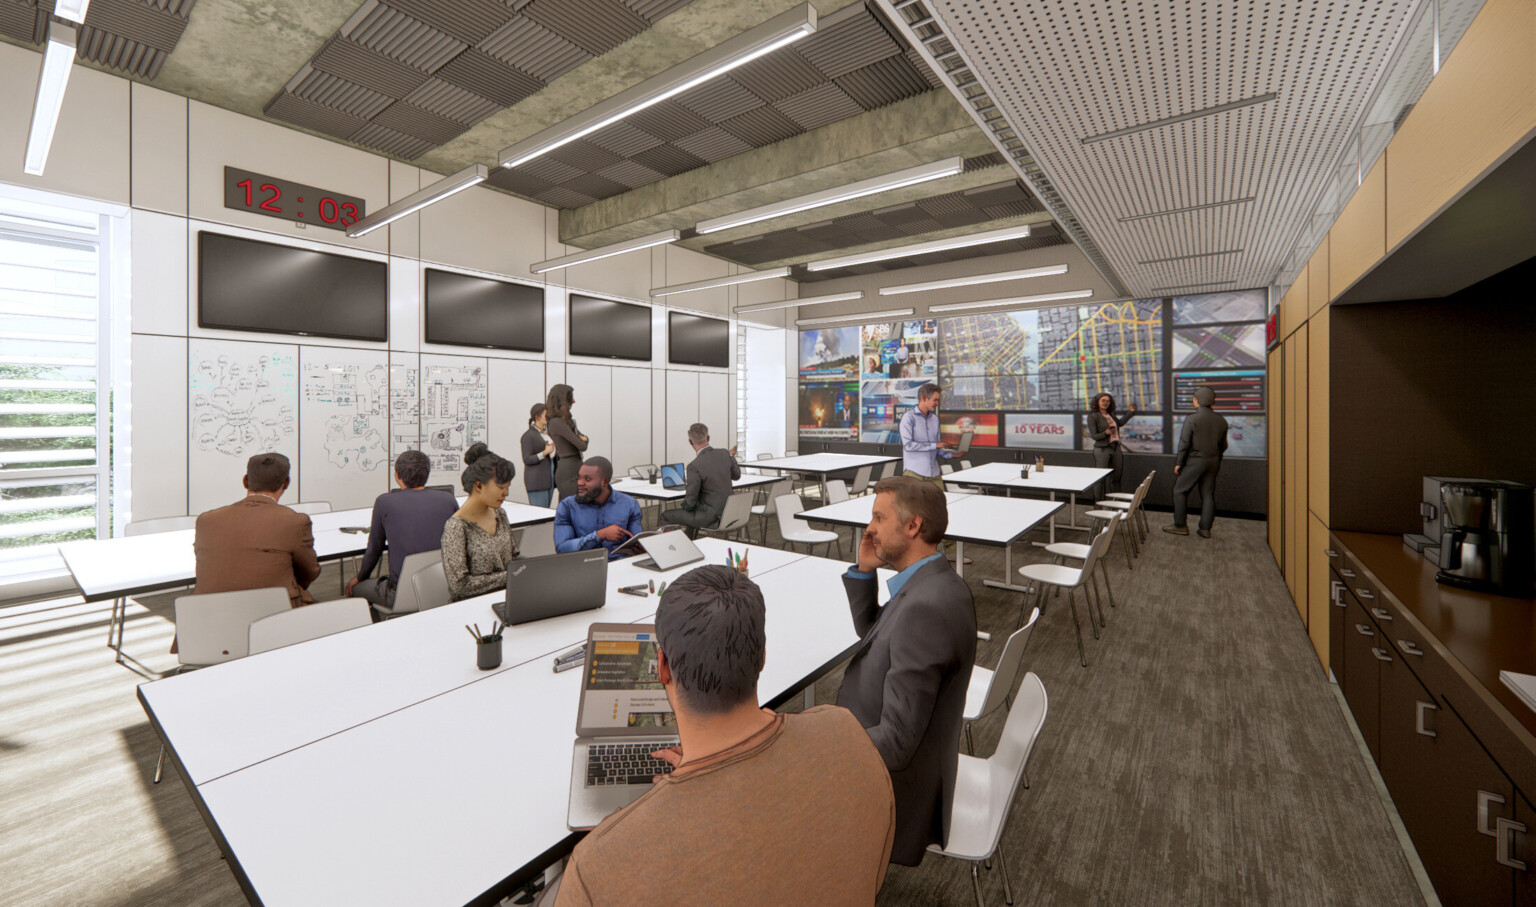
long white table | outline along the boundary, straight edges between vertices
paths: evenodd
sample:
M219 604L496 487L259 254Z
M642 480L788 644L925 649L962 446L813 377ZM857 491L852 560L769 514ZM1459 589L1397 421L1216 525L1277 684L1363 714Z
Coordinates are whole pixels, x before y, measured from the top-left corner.
M1022 477L1022 464L993 462L941 476L944 482L958 486L983 486L1001 489L1010 494L1016 491L1043 493L1048 494L1048 500L1055 501L1058 493L1067 492L1070 501L1069 521L1059 528L1088 531L1093 527L1079 525L1076 521L1076 495L1088 490L1110 474L1112 470L1092 467L1071 467L1050 465L1043 473L1031 468L1028 480ZM1053 514L1050 524L1049 544L1056 541L1057 522Z
M564 826L581 670L552 673L551 656L583 642L590 622L645 622L653 617L657 599L612 595L603 609L509 629L500 670L479 673L462 622L478 615L483 630L494 594L140 686L139 697L250 901L266 905L492 903L522 886L579 840ZM758 687L765 704L777 705L836 665L857 641L839 577L848 564L781 551L708 539L699 542L710 563L723 563L726 547L750 550L749 563L767 601L767 664ZM617 561L609 572L612 587L630 581L623 569L658 576ZM390 675L402 678L383 693L364 689ZM659 575L672 580L697 564Z
M1061 502L953 492L946 492L948 523L944 537L957 543L956 572L964 576L964 546L967 542L1002 547L1006 553L1003 580L986 580L986 586L1024 592L1030 589L1012 583L1011 544L1044 521L1052 518L1063 506ZM875 495L868 495L798 513L797 518L808 522L852 526L862 530L870 522Z
M655 484L645 481L627 477L612 481L612 487L638 499L648 499L654 501L673 501L683 499L686 495L686 487L666 488L659 479ZM756 487L778 481L778 477L773 475L752 475L744 473L739 479L733 480L733 488L738 489Z
M800 456L751 461L743 465L753 468L822 476L823 480L829 474L893 461L900 458L890 456L834 453L819 453Z

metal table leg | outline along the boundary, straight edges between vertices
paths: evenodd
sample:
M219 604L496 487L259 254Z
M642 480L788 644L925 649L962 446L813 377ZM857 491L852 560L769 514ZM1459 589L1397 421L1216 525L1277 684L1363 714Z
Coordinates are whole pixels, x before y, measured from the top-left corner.
M996 588L1025 593L1029 593L1035 591L1033 586L1023 586L1012 583L1011 578L1015 575L1011 560L1012 544L1004 544L1005 556L1005 572L1003 581L991 580L985 580L984 585L990 588Z

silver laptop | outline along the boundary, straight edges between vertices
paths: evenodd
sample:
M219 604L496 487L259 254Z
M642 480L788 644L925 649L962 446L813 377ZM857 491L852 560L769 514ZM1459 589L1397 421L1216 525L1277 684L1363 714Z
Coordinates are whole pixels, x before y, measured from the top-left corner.
M703 561L706 557L688 536L682 531L674 530L639 538L639 545L645 550L649 557L634 562L635 566L664 572L679 567Z
M685 487L687 483L685 464L680 463L661 466L661 478L664 489L673 489Z
M576 726L568 806L568 827L574 831L594 827L614 811L633 802L651 788L654 776L671 772L672 765L649 755L656 750L678 745L675 717L657 674L657 649L654 625L594 623L589 627Z
M518 560L508 564L505 601L492 606L492 610L504 624L513 625L602 607L606 600L608 551L599 548Z
M962 435L958 445L954 452L954 456L963 456L969 451L975 432L972 430L966 430Z

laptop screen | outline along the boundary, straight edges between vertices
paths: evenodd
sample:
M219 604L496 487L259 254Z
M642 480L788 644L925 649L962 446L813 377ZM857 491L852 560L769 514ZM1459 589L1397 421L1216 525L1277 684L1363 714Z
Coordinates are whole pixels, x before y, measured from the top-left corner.
M680 487L686 484L686 473L684 464L679 463L661 466L661 475L664 486L669 488Z
M616 733L658 733L657 728L675 727L675 716L657 674L657 646L653 625L633 625L633 629L608 626L601 629L594 626L590 632L578 733L584 736L609 735Z

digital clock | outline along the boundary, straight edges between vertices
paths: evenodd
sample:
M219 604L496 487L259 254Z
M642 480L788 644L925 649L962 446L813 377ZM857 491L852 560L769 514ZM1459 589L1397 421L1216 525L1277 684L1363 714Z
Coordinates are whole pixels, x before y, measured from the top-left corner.
M345 230L366 215L365 200L301 184L227 166L224 170L225 207L296 222L341 230Z

